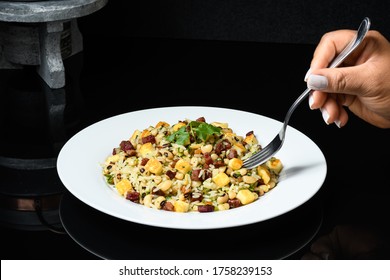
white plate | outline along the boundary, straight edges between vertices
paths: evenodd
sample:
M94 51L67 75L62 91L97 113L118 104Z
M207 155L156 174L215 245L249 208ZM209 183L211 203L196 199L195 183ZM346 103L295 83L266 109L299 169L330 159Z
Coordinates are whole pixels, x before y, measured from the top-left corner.
M327 168L325 157L317 145L305 135L292 127L288 126L284 145L275 156L279 158L284 165L278 185L255 202L235 209L206 213L193 212L189 213L179 213L152 209L129 201L120 196L108 187L102 175L101 164L112 151L121 141L130 137L135 129L141 130L160 121L165 121L172 124L180 120L189 119L195 120L200 117L205 117L206 122L226 122L239 135L243 136L250 131L254 131L261 145L265 146L280 130L282 123L273 119L253 113L222 108L185 106L159 108L136 111L123 114L100 121L84 129L71 138L63 147L58 156L57 165L58 174L65 187L76 197L88 205L98 210L115 217L133 222L152 226L181 229L214 229L246 225L267 220L289 212L309 200L320 188L325 180Z

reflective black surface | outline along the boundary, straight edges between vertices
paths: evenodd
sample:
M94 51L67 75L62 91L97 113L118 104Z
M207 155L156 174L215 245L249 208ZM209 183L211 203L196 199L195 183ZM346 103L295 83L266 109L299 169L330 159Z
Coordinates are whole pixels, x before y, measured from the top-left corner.
M65 193L60 208L60 216L64 227L69 235L81 246L96 256L106 259L177 259L183 257L187 259L283 259L292 255L307 245L317 233L322 223L322 210L321 203L314 199L288 213L261 223L230 228L209 230L182 230L153 227L129 222L102 213L88 206L69 193Z
M281 121L297 96L306 88L303 78L309 66L314 45L168 39L156 38L135 38L91 36L85 35L84 40L84 51L66 60L66 88L51 91L40 79L33 69L13 70L0 70L0 114L1 136L0 195L7 197L45 197L57 194L63 194L66 190L59 180L53 162L65 141L85 127L105 118L130 111L156 107L180 105L206 105L237 109L258 113ZM319 112L310 110L304 102L293 114L290 124L311 138L322 150L327 160L328 172L324 185L316 195L316 210L320 206L323 220L316 238L331 231L338 224L355 224L378 228L381 233L387 234L386 225L390 211L388 204L390 181L388 174L390 151L389 146L389 131L373 127L351 115L349 124L341 129L324 123ZM57 215L51 220L58 232L48 230L44 225L38 226L37 213L8 210L2 199L1 212L1 259L78 259L106 257L114 259L118 256L90 253L69 236L59 222L59 207L45 211ZM308 246L298 246L300 250L287 256L292 259L299 258L308 250ZM261 252L247 257L266 257ZM99 213L91 209L97 220ZM282 255L269 255L278 259ZM302 237L307 235L302 227ZM74 223L81 223L78 216ZM94 243L95 251L103 250L98 248ZM236 256L241 260L248 256ZM370 151L364 148L372 145ZM9 243L13 246L3 246Z

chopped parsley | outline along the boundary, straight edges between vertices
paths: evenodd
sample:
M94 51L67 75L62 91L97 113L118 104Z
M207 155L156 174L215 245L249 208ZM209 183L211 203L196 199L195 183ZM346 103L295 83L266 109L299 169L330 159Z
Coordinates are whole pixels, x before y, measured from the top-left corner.
M186 146L191 143L191 138L194 139L196 143L205 142L213 135L217 135L217 136L221 135L221 128L212 125L204 122L192 121L190 123L182 127L174 133L168 136L167 139L169 142L173 142L180 145Z
M114 179L112 175L110 174L104 174L104 175L106 178L107 183L111 185L115 184L114 183Z

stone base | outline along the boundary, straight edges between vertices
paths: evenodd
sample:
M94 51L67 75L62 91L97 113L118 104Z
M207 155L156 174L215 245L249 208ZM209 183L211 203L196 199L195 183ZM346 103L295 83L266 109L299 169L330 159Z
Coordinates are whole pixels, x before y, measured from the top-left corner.
M81 51L83 47L82 36L77 26L77 18L69 21L59 21L27 24L13 23L0 23L0 36L2 44L0 51L0 69L10 69L21 68L25 65L36 65L39 74L51 88L62 88L65 84L65 72L63 64L63 60Z
M65 86L65 73L63 60L83 50L82 36L77 25L77 18L94 12L106 5L108 0L64 0L60 1L56 1L46 1L20 2L0 1L0 69L14 69L23 68L24 65L33 65L37 67L37 71L50 88L58 89Z

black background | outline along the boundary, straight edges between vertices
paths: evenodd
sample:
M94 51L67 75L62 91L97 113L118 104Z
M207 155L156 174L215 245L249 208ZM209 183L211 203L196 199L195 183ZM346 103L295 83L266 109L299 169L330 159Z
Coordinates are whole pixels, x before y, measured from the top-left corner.
M65 140L86 126L102 119L129 111L157 107L183 105L200 105L230 108L258 113L282 121L286 112L297 96L306 88L303 78L310 64L311 56L322 33L337 28L356 28L364 16L371 16L373 27L388 32L382 14L388 11L386 1L377 1L372 5L361 3L357 6L349 6L345 2L329 1L322 5L312 1L298 1L296 5L271 1L149 1L109 1L107 6L93 14L79 19L79 25L84 41L84 52L65 60L67 77L65 123L71 123L75 118L79 121L65 131ZM389 164L389 131L374 127L351 115L346 127L339 129L334 125L326 126L319 111L311 111L305 101L291 117L290 125L301 131L314 141L324 153L328 166L328 173L324 185L317 195L324 207L324 222L319 235L329 232L335 226L341 224L371 225L385 231L389 209L388 202L390 182L388 174ZM24 231L4 226L0 228L2 237L0 254L2 259L75 259L98 258L77 244L66 234L59 234L48 231ZM44 88L38 76L28 70L0 70L0 80L2 103L1 123L3 152L11 147L20 153L20 139L26 135L18 129L10 129L10 123L5 121L19 118L21 113L10 108L10 88L31 86ZM52 183L66 192L53 171L54 183L41 177L38 182L24 181L25 173L1 167L1 185L7 189L17 180L16 188L23 184L50 188ZM300 258L306 248L291 258ZM19 144L14 146L8 142L13 140Z

